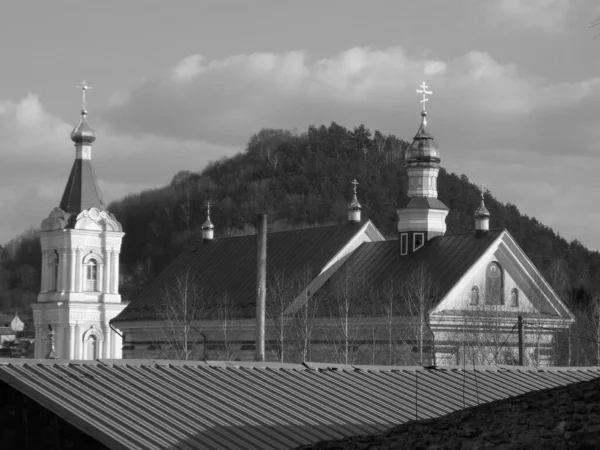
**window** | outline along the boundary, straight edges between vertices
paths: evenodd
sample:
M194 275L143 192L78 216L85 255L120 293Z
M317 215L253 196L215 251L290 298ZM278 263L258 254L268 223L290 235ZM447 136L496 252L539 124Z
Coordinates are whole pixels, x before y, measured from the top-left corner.
M85 290L94 292L98 290L98 265L96 260L91 259L85 264L86 282Z
M513 288L511 292L511 302L510 306L513 307L518 307L519 305L519 292L517 288Z
M94 359L92 360L98 359L99 355L98 348L98 339L96 335L94 334L90 334L86 340L86 358L84 359Z
M487 304L494 305L504 305L503 296L503 275L502 270L499 264L495 262L491 262L486 269L486 284L485 299Z
M401 251L401 255L406 255L408 252L408 234L406 233L402 233L400 237Z
M424 245L424 233L415 233L413 236L413 251L415 251Z
M56 291L58 286L58 272L59 256L57 251L55 250L51 257L48 268L49 269L48 276L49 282L49 286L48 291Z
M471 300L470 304L473 305L478 305L479 303L479 289L477 286L473 286L471 290Z

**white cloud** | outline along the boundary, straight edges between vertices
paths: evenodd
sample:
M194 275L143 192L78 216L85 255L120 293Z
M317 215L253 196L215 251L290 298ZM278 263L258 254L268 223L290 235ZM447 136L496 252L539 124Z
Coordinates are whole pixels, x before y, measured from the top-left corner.
M0 101L0 207L3 213L0 223L0 243L4 243L31 226L37 227L41 222L60 201L75 155L73 144L70 139L70 132L75 123L68 124L46 111L36 95L31 94L17 101ZM116 132L93 116L88 119L98 135L93 151L94 164L104 198L108 202L133 192L166 184L176 172L185 168L200 170L208 161L232 154L240 148L222 146L200 141L186 141L144 133L138 135Z
M599 223L588 213L583 219L589 226L575 227L572 219L578 210L588 210L587 199L572 186L585 186L584 193L600 190L600 179L590 172L600 158L600 133L596 126L600 116L596 106L600 98L600 79L553 83L521 72L515 65L500 62L487 52L472 51L450 60L410 56L402 47L378 49L356 47L319 60L302 51L238 55L212 60L196 54L179 62L161 78L144 80L138 85L115 94L108 109L90 116L90 121L99 136L94 146L94 164L107 200L144 188L166 184L179 169L201 170L207 162L243 149L250 136L262 127L304 129L307 125L335 122L350 126L361 124L410 140L418 126L420 104L415 90L424 79L434 92L429 105L431 130L442 149L442 163L450 169L485 183L500 200L515 203L524 213L538 217L570 239L579 238L586 244L600 247L595 231ZM30 224L38 224L54 206L49 199L58 201L72 163L73 151L68 135L73 126L46 112L34 94L16 102L0 101L0 156L5 163L0 166L0 199L6 218L0 230L0 241L6 240ZM7 192L6 186L20 187Z
M485 4L488 10L490 20L500 26L514 28L532 28L542 30L548 32L558 32L563 30L572 4L576 3L571 0L491 0Z

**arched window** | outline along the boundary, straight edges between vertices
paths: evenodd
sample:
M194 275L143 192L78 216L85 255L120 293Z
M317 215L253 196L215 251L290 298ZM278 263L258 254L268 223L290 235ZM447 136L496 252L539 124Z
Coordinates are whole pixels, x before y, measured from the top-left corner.
M91 359L93 360L98 359L99 355L98 349L99 345L98 339L95 334L89 334L85 342L86 344L86 359Z
M85 281L86 279L85 290L87 291L91 291L93 292L98 291L98 262L94 259L90 259L85 265Z
M471 290L471 300L470 304L473 305L478 305L479 303L479 289L477 286L473 286Z
M503 296L503 274L501 266L496 262L492 262L487 266L486 273L485 300L487 304L494 305L504 305Z
M511 302L510 306L513 307L518 307L519 305L519 292L517 288L513 288L511 291Z

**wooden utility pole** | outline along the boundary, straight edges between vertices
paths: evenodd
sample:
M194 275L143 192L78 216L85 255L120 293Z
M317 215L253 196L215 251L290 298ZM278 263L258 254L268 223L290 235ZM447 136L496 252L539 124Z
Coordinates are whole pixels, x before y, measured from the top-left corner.
M523 321L522 316L518 316L518 350L519 366L523 366L524 364L524 336Z
M266 297L266 282L267 260L267 217L266 213L261 213L257 215L257 275L256 285L257 287L256 306L256 361L265 361L265 331Z

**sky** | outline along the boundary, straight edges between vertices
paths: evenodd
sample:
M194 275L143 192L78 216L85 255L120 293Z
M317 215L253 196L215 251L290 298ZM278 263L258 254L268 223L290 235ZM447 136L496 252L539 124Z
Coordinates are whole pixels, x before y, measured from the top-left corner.
M590 28L590 22L600 18L599 1L580 0L425 0L417 1L379 0L152 0L54 1L7 0L0 18L0 209L0 244L31 227L38 227L60 200L75 155L69 133L79 120L81 96L76 87L84 79L92 88L88 93L88 119L98 136L93 148L94 165L106 202L168 183L179 170L201 171L208 162L243 151L250 137L263 127L305 130L310 125L337 123L351 128L360 124L410 141L418 129L420 106L416 90L424 80L433 92L427 105L429 128L440 148L443 167L486 186L499 201L515 204L522 213L535 217L569 240L577 239L592 250L600 250L600 205L595 195L600 192L600 42L600 26Z

